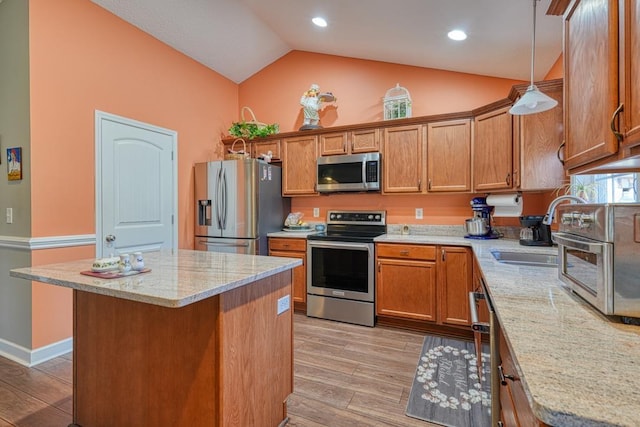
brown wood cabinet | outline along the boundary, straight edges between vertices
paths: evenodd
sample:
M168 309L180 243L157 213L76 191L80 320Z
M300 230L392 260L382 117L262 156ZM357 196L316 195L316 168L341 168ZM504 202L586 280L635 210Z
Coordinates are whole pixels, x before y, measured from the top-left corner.
M640 48L640 6L638 0L575 0L564 13L564 28L565 110L565 167L572 173L602 170L627 170L640 167Z
M341 154L354 154L368 152L377 152L380 148L379 129L375 128L357 130L346 132L329 133L319 135L320 147L320 154L323 156Z
M471 316L468 302L469 294L472 290L472 253L469 247L438 246L439 252L437 262L438 304L438 323L459 326L471 326Z
M271 161L279 161L282 159L281 154L281 142L278 138L277 140L273 140L254 142L251 145L251 157L258 158L264 154L268 154L270 150L272 154Z
M473 161L472 165L473 171L473 184L475 191L482 191L511 189L513 184L512 174L513 170L513 134L512 117L508 111L511 106L506 106L476 116L474 120Z
M385 128L383 132L382 168L383 172L383 193L418 193L422 191L423 171L423 132L422 125L397 126Z
M274 256L294 258L298 258L302 260L303 264L293 269L293 295L294 311L299 312L306 313L307 296L306 283L306 262L306 239L302 238L283 238L269 237L269 255Z
M424 245L410 245L395 243L377 243L376 248L376 314L387 318L404 319L457 327L470 325L470 316L468 302L468 295L472 287L472 256L469 248L459 247Z
M501 385L499 393L501 408L500 418L504 427L542 427L546 425L535 416L530 405L522 383L516 369L514 358L509 349L506 340L501 330L499 336L499 351L501 363L499 367L501 378Z
M435 322L437 309L436 304L436 247L423 245L376 244L376 314L404 319Z
M462 192L471 191L471 119L466 119L427 123L427 191L432 192Z
M536 85L542 92L558 101L558 105L552 109L541 113L513 117L514 130L514 168L513 173L514 187L523 190L542 190L559 188L565 182L566 176L563 164L560 156L564 139L563 126L563 85L561 79L537 83ZM522 86L523 94L526 87Z
M282 191L284 196L316 195L316 163L318 155L318 144L316 135L303 136L287 138L282 141L283 175Z

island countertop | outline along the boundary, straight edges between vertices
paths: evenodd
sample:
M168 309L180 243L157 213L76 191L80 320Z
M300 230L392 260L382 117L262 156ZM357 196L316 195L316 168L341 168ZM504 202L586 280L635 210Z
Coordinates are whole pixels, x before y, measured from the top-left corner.
M179 249L175 251L168 250L144 254L145 260L145 267L150 268L151 272L111 279L99 278L80 274L81 271L90 270L94 259L89 259L10 270L11 276L108 296L168 307L182 307L245 285L290 269L302 264L301 259L236 254Z
M490 240L474 240L451 236L401 235L386 234L375 239L376 243L429 244L468 246L472 248L488 286L500 324L505 334L531 407L538 418L549 425L570 427L601 426L637 426L639 422L640 402L637 397L640 392L640 327L615 322L602 315L584 301L567 290L559 279L557 268L511 265L498 262L491 254L492 249L526 252L557 254L558 248L520 246L517 241L504 239Z

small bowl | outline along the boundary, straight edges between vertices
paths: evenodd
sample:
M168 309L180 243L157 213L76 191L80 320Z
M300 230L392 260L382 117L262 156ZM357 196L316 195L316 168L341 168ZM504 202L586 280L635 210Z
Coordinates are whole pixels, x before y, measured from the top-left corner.
M319 232L321 232L325 231L325 225L321 224L317 224L315 227L315 230Z

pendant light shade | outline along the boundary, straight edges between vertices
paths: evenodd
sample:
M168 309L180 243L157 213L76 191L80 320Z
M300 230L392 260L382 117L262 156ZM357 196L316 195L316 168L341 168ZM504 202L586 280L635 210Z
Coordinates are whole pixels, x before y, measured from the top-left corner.
M532 38L531 61L531 76L530 85L522 97L513 105L509 111L510 114L517 115L524 115L537 113L549 110L555 107L558 103L556 100L539 91L539 89L535 86L534 81L535 51L536 14L536 2L540 0L533 0L533 25Z

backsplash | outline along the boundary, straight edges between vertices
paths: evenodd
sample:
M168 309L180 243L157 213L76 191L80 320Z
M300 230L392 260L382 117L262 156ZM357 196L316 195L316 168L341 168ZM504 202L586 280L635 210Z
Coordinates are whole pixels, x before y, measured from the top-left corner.
M399 234L420 235L443 236L463 237L467 234L465 230L464 226L450 225L427 225L405 224L387 224L387 234ZM494 226L493 229L502 234L502 238L515 240L519 239L520 227L504 226Z

